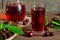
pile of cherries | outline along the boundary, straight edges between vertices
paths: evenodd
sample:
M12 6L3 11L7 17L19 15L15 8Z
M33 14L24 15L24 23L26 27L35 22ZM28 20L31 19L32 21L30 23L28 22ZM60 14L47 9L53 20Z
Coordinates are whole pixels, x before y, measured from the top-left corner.
M3 40L7 39L12 36L13 36L14 32L13 34L12 32L7 29L9 28L5 28L1 30L0 31L0 38L1 36Z
M51 22L46 26L45 27L45 32L43 36L47 37L48 36L54 36L54 32L49 32L48 29L49 31L49 27L50 29L55 27L54 26Z
M54 24L51 22L49 22L48 25L45 26L45 31L46 31L44 35L42 36L54 36L54 32L47 32L48 30L48 28L53 28L54 30ZM50 20L57 20L57 17L52 17L54 18Z
M48 28L46 28L45 33L42 35L43 37L54 36L54 32L47 32ZM35 34L31 31L26 31L25 34L27 37L33 37Z

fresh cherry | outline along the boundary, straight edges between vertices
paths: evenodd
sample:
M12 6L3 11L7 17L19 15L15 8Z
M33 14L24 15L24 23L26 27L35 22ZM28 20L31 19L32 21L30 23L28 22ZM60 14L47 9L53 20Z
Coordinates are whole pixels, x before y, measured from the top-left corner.
M49 32L45 32L43 36L47 37L48 35L49 37Z
M50 32L49 35L50 36L54 36L54 32Z
M4 40L12 36L12 33L7 29L9 28L5 28L1 30L0 31L0 35L3 39Z
M48 26L45 26L45 31L49 30L48 29Z
M26 19L27 22L29 22L29 19Z
M54 28L54 25L52 24L51 23L50 28Z
M27 32L24 34L28 37L30 37L34 36L34 33L32 32Z
M23 21L23 25L24 25L28 24L29 20L30 19L27 19Z
M35 33L31 32L29 34L31 37L35 35L33 34Z
M57 20L57 17L53 17L52 21L53 20Z
M25 21L23 21L23 25L26 25L28 23Z
M50 28L54 28L53 22L52 24L51 22L48 24Z

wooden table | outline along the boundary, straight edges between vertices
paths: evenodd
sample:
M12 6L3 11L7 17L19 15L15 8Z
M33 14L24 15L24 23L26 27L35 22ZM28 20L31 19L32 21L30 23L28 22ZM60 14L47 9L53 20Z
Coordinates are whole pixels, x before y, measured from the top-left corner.
M56 30L55 33L55 35L51 37L50 36L46 37L38 36L28 37L20 35L18 35L11 40L60 40L60 30Z

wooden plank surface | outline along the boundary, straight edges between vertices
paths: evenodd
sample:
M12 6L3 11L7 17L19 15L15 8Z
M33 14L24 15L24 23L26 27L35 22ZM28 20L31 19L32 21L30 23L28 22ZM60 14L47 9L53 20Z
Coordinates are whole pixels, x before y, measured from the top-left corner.
M60 30L56 31L55 30L55 35L51 37L50 36L46 37L38 36L28 37L19 35L12 39L13 40L60 40Z

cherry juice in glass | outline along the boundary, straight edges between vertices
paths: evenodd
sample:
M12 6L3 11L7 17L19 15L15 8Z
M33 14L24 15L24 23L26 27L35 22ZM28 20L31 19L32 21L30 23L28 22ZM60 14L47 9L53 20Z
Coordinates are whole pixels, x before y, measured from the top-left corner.
M26 9L24 4L20 3L16 3L18 2L14 3L11 3L7 5L6 6L6 14L7 20L12 21L22 21L25 17L26 13Z
M33 7L31 10L31 15L32 23L32 27L33 31L44 31L45 23L45 8L43 7Z

